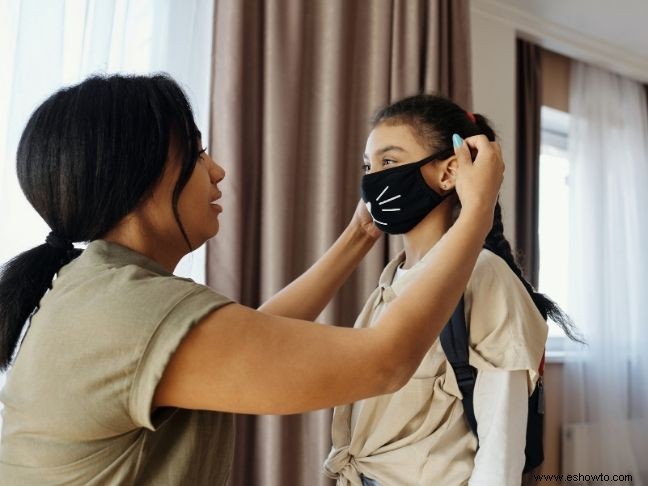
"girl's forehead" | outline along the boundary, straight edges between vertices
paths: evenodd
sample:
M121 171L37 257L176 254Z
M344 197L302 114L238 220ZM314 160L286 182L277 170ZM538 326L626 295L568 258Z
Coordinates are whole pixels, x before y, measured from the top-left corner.
M365 149L365 155L369 156L373 156L375 152L380 151L387 147L397 147L406 150L420 147L420 144L416 138L410 126L406 124L386 124L384 123L377 126L370 132Z

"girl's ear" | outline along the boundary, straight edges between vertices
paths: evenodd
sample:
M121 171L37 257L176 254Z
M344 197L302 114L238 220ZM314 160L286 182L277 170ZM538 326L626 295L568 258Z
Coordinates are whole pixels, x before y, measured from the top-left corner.
M458 163L456 156L453 156L441 162L441 169L439 181L439 185L443 191L449 191L455 189L456 179L456 174Z

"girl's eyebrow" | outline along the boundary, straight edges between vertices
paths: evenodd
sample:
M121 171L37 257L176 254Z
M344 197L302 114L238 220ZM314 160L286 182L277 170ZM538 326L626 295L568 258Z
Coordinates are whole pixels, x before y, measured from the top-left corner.
M381 155L389 151L397 151L404 152L406 151L402 148L398 146L393 145L389 145L377 150L375 153L376 156ZM363 155L363 160L368 160L369 158L368 156L365 152Z

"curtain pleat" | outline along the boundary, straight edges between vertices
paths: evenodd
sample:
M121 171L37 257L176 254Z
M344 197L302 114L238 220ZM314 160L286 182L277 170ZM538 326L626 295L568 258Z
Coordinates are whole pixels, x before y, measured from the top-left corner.
M516 185L516 234L517 259L527 279L537 288L539 268L539 238L538 234L539 214L539 168L541 121L540 117L541 107L541 52L540 47L521 39L517 39L517 114Z

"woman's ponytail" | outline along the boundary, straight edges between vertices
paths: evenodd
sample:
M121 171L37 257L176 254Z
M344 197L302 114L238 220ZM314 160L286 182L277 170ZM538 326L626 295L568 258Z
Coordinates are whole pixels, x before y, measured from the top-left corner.
M2 266L0 270L0 370L6 369L10 363L25 324L33 312L38 306L41 299L49 288L54 277L61 267L77 257L82 251L64 243L54 235L47 238L50 242L42 244L20 254Z

